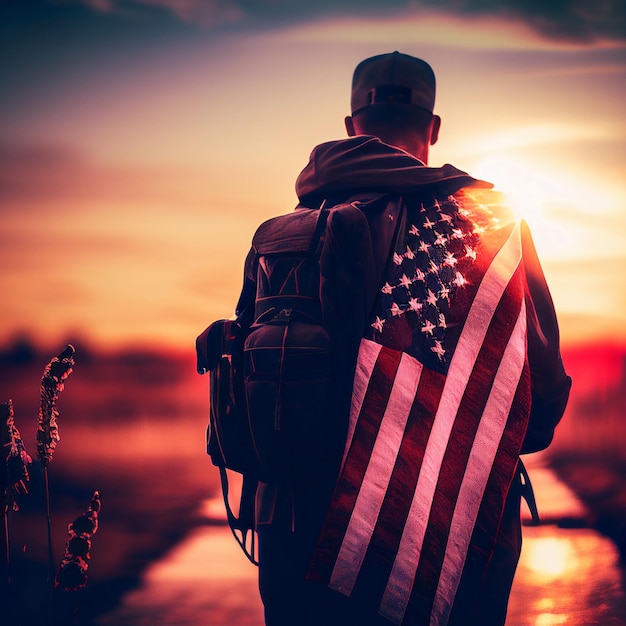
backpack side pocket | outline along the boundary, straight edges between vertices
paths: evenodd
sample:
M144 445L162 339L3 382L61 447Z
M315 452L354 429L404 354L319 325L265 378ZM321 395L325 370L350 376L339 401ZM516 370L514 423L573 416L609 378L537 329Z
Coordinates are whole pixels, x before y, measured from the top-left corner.
M243 474L258 475L259 471L248 421L245 392L243 382L243 348L246 332L236 320L217 320L200 335L197 340L198 362L198 371L202 368L209 373L210 412L207 433L207 451L214 465L227 468Z

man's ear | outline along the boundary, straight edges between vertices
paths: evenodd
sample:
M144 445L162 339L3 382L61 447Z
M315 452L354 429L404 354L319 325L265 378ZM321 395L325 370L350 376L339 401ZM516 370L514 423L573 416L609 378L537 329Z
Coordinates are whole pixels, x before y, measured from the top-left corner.
M439 134L441 123L441 117L437 115L434 115L431 123L430 138L430 145L433 145L437 142Z
M347 133L349 137L353 137L356 136L356 131L355 133L353 118L350 116L346 116L344 122L345 120L345 125Z

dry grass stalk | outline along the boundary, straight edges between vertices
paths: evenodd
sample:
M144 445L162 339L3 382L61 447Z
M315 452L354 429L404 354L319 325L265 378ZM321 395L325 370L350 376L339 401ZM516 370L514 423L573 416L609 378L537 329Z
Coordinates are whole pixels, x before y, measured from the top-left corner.
M52 543L52 523L50 509L50 498L48 466L52 458L53 452L60 440L57 422L58 412L56 405L59 393L63 390L65 381L73 371L75 348L69 343L62 352L51 360L45 368L42 376L40 390L40 408L37 435L37 448L38 456L42 464L44 480L47 522L48 547L49 585L53 586L55 569Z
M98 528L98 516L101 506L100 494L95 490L90 504L86 512L77 518L68 527L69 538L66 545L65 553L55 578L55 586L60 588L64 591L75 591L86 586L87 582L87 573L91 547L91 540Z
M63 390L65 381L71 373L74 365L75 348L69 343L62 352L51 360L45 368L41 379L40 396L40 409L37 436L37 446L38 456L45 468L51 460L53 452L60 440L57 422L58 412L56 405L59 393Z
M6 449L6 455L1 473L2 479L0 487L0 499L2 511L1 521L4 551L2 584L9 586L11 581L11 556L10 543L9 512L19 510L16 498L19 494L28 494L28 484L30 480L29 465L32 464L32 459L26 451L19 431L15 425L12 399L6 403L0 405L0 420L4 423L1 431L0 440L3 450Z
M7 415L6 422L6 429L3 438L3 447L7 447L6 466L6 482L4 496L4 502L6 509L18 510L16 495L28 493L28 484L30 480L29 467L32 463L32 459L25 449L20 433L15 424L14 417L13 404L10 399L5 406Z

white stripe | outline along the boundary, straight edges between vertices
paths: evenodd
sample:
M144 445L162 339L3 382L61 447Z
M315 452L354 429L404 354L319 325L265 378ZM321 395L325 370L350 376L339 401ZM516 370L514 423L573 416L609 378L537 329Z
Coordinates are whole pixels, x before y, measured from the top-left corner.
M372 536L395 464L405 431L406 425L416 394L423 365L411 356L403 352L386 409L380 425L372 452L331 577L329 587L346 595L351 594Z
M367 339L362 339L360 344L353 385L350 414L349 419L348 430L342 466L345 462L353 437L356 425L367 390L374 367L381 349L382 345Z
M521 244L519 223L517 224L485 273L470 309L450 365L429 439L413 499L391 573L379 610L382 615L397 624L401 623L408 603L418 565L433 498L446 448L458 408L492 317L503 294L521 259Z
M472 534L485 489L504 430L525 362L526 330L526 310L523 302L520 314L500 364L474 440L454 511L444 559L430 621L431 626L444 626L447 622L460 580Z

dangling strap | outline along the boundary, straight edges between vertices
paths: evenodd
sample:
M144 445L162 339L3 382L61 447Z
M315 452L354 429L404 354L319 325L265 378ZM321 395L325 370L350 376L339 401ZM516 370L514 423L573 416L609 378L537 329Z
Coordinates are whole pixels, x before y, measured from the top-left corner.
M527 502L531 515L532 520L534 524L539 524L540 520L533 488L530 479L529 475L520 457L518 466L521 479L521 497Z
M239 517L235 516L230 505L228 497L229 492L228 477L226 469L221 466L219 468L222 492L229 526L235 539L250 562L258 566L258 562L255 557L256 545L256 541L254 529L254 505L255 493L257 481L251 479L245 475L243 477L242 492L240 502Z

